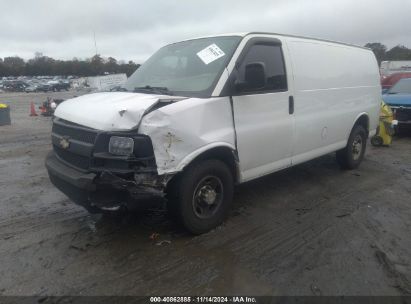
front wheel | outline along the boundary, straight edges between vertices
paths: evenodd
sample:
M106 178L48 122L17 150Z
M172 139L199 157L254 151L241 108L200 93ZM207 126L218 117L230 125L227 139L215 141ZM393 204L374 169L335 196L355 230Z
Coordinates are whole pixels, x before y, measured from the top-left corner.
M363 126L357 124L352 130L345 148L341 150L337 151L336 155L337 161L343 169L356 169L360 164L364 157L366 147L367 139L367 133Z
M174 187L174 194L168 203L171 210L178 216L185 228L194 234L202 234L216 227L221 224L227 215L232 201L234 184L233 177L229 169L226 164L218 160L207 160L191 165L183 174Z

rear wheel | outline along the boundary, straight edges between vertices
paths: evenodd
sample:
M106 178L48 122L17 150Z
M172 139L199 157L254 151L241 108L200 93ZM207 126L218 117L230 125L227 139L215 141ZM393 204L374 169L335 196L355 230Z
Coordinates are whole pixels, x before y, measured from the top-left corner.
M366 147L367 139L367 133L363 126L357 124L352 130L346 146L344 149L337 151L336 155L337 161L343 169L354 169L358 167L363 159Z
M171 191L172 193L169 197L168 208L172 214L177 216L187 230L194 234L199 234L204 233L216 227L221 224L227 215L231 204L234 186L233 177L229 169L226 164L218 160L204 160L204 161L191 165L182 175Z
M379 135L374 135L371 139L371 144L374 146L381 146L383 145L383 141L382 137L378 136Z

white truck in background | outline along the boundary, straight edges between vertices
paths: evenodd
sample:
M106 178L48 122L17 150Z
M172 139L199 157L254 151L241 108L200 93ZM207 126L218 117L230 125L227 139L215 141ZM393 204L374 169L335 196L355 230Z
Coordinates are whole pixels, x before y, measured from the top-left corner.
M402 73L411 72L411 60L407 60L409 61L382 61L380 65L380 73L382 77L385 77L395 73Z
M64 102L56 109L52 132L53 151L45 159L51 181L74 201L92 212L104 212L166 202L169 210L193 233L203 233L221 224L227 215L233 196L234 185L248 181L335 151L339 163L343 168L352 169L358 167L364 156L368 136L374 135L377 127L381 97L380 75L375 57L371 50L346 44L316 39L267 33L238 33L188 40L164 46L145 62L118 91L85 95Z

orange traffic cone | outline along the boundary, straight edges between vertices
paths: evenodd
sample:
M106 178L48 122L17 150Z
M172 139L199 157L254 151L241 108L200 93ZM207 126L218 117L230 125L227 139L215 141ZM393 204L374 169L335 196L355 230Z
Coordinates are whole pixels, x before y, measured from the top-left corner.
M30 116L38 116L38 115L35 110L35 107L33 102L31 102L30 111Z

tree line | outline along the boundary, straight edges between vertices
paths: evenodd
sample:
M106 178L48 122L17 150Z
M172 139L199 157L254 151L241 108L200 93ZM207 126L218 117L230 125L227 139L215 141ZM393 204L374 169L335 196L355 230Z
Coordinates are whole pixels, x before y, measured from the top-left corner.
M373 42L375 43L368 43L364 46L371 49L372 49L377 59L379 65L382 61L408 60L411 60L411 49L408 48L403 45L398 45L388 50L386 46L385 45L378 42Z
M126 62L122 61L118 61L112 57L104 58L99 55L96 55L91 58L84 60L74 58L71 60L57 60L50 57L44 56L40 53L36 53L35 57L26 61L22 58L15 56L0 58L0 77L15 76L67 76L71 75L76 76L92 76L103 75L107 73L111 74L116 73L126 73L129 77L140 65L131 61Z
M44 56L40 53L36 53L35 57L26 61L18 56L0 58L0 77L15 76L67 76L71 75L76 76L91 76L102 75L106 73L112 74L115 73L126 73L129 77L140 65L131 61L126 62L118 61L112 57L104 58L97 54L91 58L85 60L81 60L74 58L71 60L57 60L50 57ZM398 45L388 50L384 44L377 42L368 43L364 46L373 50L379 64L385 60L411 60L411 49L402 45Z

